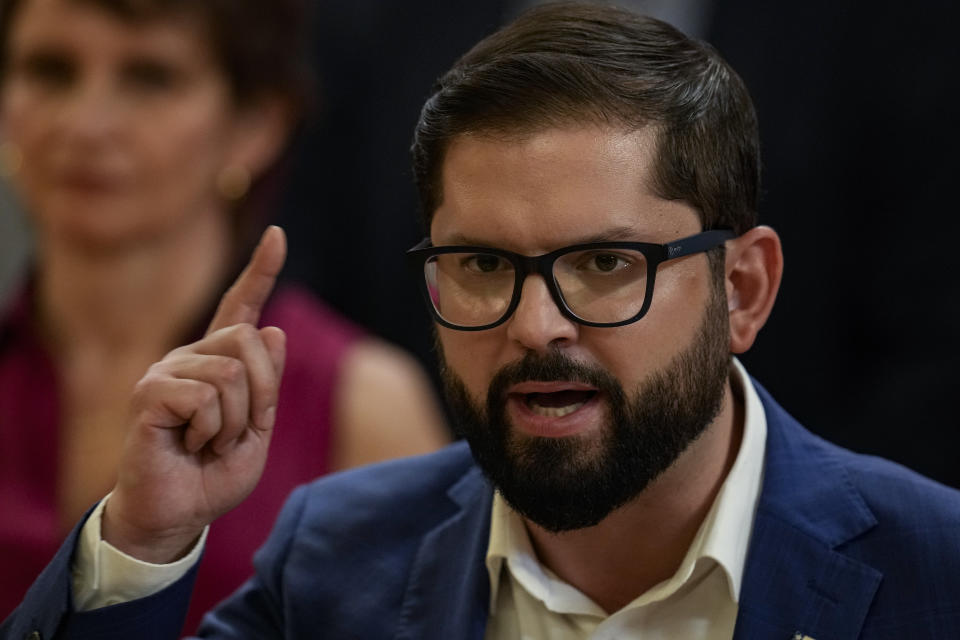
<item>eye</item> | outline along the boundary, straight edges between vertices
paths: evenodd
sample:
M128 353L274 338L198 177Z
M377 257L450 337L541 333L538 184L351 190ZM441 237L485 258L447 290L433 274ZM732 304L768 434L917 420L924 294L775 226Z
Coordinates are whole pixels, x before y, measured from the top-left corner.
M125 84L135 89L148 92L168 90L176 86L182 76L177 69L163 62L151 60L136 60L130 62L123 67L122 73Z
M72 84L75 79L77 72L74 62L66 54L55 52L37 52L25 57L20 63L15 66L15 73L29 81L50 88L63 88Z
M592 252L582 256L576 267L580 270L603 273L610 273L625 268L629 267L633 262L626 257L615 253L607 252Z
M466 270L478 273L492 273L506 269L510 267L509 262L493 254L474 254L463 257L461 264Z

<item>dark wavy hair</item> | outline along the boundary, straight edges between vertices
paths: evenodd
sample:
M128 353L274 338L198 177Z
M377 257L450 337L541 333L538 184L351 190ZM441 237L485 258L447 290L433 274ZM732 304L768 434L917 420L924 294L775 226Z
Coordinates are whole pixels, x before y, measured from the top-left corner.
M685 201L698 210L704 228L730 228L741 234L756 224L760 174L758 129L753 104L742 80L710 45L691 39L665 23L618 8L590 4L558 3L538 6L476 45L439 79L422 110L412 145L413 166L426 228L443 199L441 173L445 153L452 139L468 133L520 136L552 127L591 124L632 131L651 125L657 132L657 158L653 177L656 194L667 199Z

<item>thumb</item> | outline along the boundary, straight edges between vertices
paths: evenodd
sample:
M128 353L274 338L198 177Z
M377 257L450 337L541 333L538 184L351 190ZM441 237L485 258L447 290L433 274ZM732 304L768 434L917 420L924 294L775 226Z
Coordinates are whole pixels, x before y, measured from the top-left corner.
M283 330L277 327L269 326L259 329L260 336L266 347L277 377L278 382L281 379L285 364L286 350L286 336Z

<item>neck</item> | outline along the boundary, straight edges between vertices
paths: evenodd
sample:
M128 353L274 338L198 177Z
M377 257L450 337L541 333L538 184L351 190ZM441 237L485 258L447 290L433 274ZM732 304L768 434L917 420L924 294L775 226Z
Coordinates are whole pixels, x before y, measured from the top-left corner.
M197 217L190 225L170 231L159 238L113 247L80 246L63 237L41 237L38 243L39 261L37 286L38 302L37 312L43 338L62 361L81 351L120 356L154 352L158 357L174 346L201 318L226 272L231 258L229 221L224 213Z
M708 513L737 455L743 431L743 403L734 397L728 382L720 415L673 465L632 502L614 511L596 526L558 534L552 533L529 521L526 526L539 560L562 579L577 588L609 613L617 611L657 584L670 578L677 570Z

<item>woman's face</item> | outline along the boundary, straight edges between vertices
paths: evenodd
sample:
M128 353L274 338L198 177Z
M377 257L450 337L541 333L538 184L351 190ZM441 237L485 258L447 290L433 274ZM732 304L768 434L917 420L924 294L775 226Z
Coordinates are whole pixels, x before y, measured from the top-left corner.
M215 186L218 173L233 163L238 124L227 78L221 71L197 21L170 17L140 22L126 22L94 5L63 0L24 0L12 22L6 44L8 65L0 100L0 123L3 136L18 147L24 159L15 181L42 237L58 236L93 247L109 248L119 243L150 242L173 230L185 231L201 215L225 215Z

